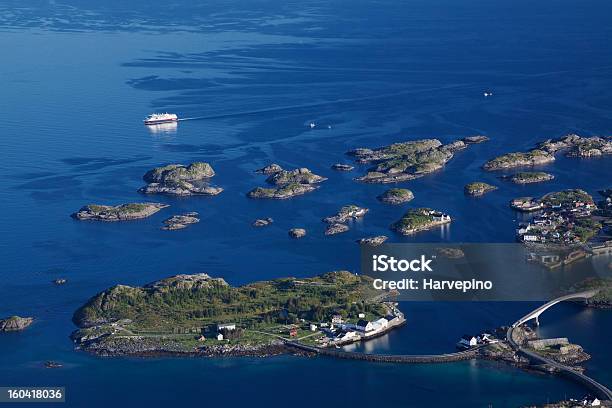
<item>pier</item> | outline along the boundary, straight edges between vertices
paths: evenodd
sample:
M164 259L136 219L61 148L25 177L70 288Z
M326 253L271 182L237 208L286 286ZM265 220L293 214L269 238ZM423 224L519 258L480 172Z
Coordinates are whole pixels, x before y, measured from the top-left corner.
M478 353L478 349L487 345L480 346L460 352L452 353L428 355L402 355L374 354L359 352L352 352L335 349L315 347L306 345L301 343L289 341L285 344L303 351L314 353L325 356L344 359L358 360L374 362L399 363L444 363L460 361L472 359L476 357Z

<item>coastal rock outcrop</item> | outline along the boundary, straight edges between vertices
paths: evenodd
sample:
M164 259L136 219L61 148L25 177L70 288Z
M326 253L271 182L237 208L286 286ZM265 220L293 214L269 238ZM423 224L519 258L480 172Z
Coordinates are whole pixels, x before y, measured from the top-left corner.
M571 134L560 138L547 140L538 144L538 148L554 154L565 149L567 157L594 157L608 154L612 154L612 137L583 137L575 134Z
M361 207L352 204L343 206L335 215L323 218L323 221L330 224L335 223L344 223L352 219L362 218L366 215L369 210L368 208Z
M354 168L355 167L347 164L337 163L331 166L332 169L338 171L352 171Z
M187 228L188 226L199 222L200 220L198 217L199 214L196 212L190 212L179 215L175 215L163 221L164 225L161 229L164 230L177 230Z
M326 228L325 235L333 235L348 231L349 227L345 223L351 220L364 217L369 210L368 208L360 207L356 205L344 205L335 215L326 217L322 221L328 224L328 227Z
M4 319L0 319L0 333L3 332L19 331L23 330L32 324L34 318L30 317L26 317L12 316Z
M160 210L169 206L169 205L158 203L130 203L116 206L112 206L92 204L84 206L78 211L71 215L74 219L81 220L117 221L125 221L146 218L156 213Z
M247 195L249 198L264 199L287 199L314 191L319 187L308 184L293 183L274 188L268 188L258 187L250 191Z
M373 247L379 246L386 242L388 238L387 236L382 235L380 236L368 237L357 240L357 243Z
M270 217L268 217L264 219L256 219L252 224L253 227L263 227L271 225L273 223L273 219Z
M292 170L280 170L271 174L266 180L269 183L278 186L297 183L302 184L315 184L327 180L327 178L317 175L312 172L307 168L300 168Z
M414 195L411 191L407 189L397 188L393 188L386 191L382 194L377 197L378 200L384 203L397 205L403 203L408 202L414 199Z
M200 181L200 180L213 177L216 174L210 164L203 162L195 162L186 166L181 164L172 164L152 169L146 173L143 177L144 180L149 183L161 183L185 181L189 182Z
M144 194L160 194L180 196L185 196L200 195L213 196L222 192L223 188L209 185L197 186L189 182L183 181L176 182L156 183L150 183L137 191Z
M407 211L400 220L391 225L391 229L403 235L409 235L438 226L449 223L452 221L450 216L442 212L428 208L418 208Z
M285 199L286 199L311 192L318 188L317 184L328 179L312 173L308 168L300 168L292 170L285 170L274 164L256 171L263 174L270 174L266 181L275 187L270 188L258 187L247 193L248 198Z
M486 136L482 135L473 135L475 136L471 136L465 137L461 139L464 143L469 144L476 144L485 142L489 140L490 139Z
M466 195L475 196L481 196L489 192L496 190L498 187L482 182L473 182L468 184L464 187L464 191Z
M555 161L555 154L561 151L566 151L566 157L596 157L604 155L612 154L612 137L583 137L575 134L571 134L557 139L551 139L538 143L535 148L526 152L518 152L505 154L488 161L482 168L490 171L518 167L539 165L549 163Z
M304 237L307 233L305 229L301 228L291 228L288 233L290 237L297 239Z
M425 139L413 141L398 143L374 149L359 148L346 153L355 157L358 163L371 163L375 164L365 175L357 178L355 180L368 183L391 183L411 180L440 169L451 159L456 151L465 147L465 143L458 141L444 146L438 139Z
M160 194L181 196L202 195L216 195L224 190L219 187L210 186L208 180L216 174L213 169L208 163L202 162L196 162L186 166L179 164L173 164L153 169L148 172L142 177L148 184L137 191L144 194Z
M327 227L325 231L325 235L334 235L345 232L349 231L349 227L347 225L338 223L332 223L327 226Z
M275 163L266 166L262 168L255 170L255 173L269 175L276 173L282 170L283 170L281 166Z
M554 176L552 174L544 172L520 172L511 176L510 179L513 183L518 184L528 184L549 181L554 179Z
M555 161L554 155L543 150L535 149L528 152L517 152L504 154L493 159L484 164L483 168L488 171L498 170L519 167L528 167L546 164Z

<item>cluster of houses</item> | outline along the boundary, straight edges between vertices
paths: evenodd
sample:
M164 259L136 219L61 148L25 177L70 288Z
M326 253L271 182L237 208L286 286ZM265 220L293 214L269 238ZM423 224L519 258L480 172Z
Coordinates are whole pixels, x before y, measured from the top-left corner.
M483 333L477 336L471 335L463 335L460 340L457 344L457 347L463 349L467 349L478 346L483 345L496 343L500 340L495 339L492 334L488 333Z
M405 319L402 313L397 309L393 307L389 311L388 315L372 321L366 319L364 312L358 315L359 320L355 323L347 322L339 315L334 315L331 320L331 325L321 325L321 329L327 335L318 341L323 345L336 345L347 344L363 340L381 335L385 333L389 330L404 323Z
M510 202L510 207L518 211L527 212L538 211L544 208L544 204L537 200L535 200L531 197L524 197L520 198L516 198Z
M451 218L448 214L440 212L441 211L431 210L428 215L430 216L433 222L446 223L451 222Z
M576 406L582 406L586 407L591 406L602 406L601 401L597 398L589 396L585 396L585 397L579 400L577 399L570 399L569 401L576 404Z
M548 206L545 211L535 217L528 223L521 223L516 231L517 239L522 242L531 243L550 243L570 245L580 243L582 239L574 232L574 226L577 219L590 217L592 213L597 207L592 203L586 203L582 201L574 201L570 204L565 205L557 204Z

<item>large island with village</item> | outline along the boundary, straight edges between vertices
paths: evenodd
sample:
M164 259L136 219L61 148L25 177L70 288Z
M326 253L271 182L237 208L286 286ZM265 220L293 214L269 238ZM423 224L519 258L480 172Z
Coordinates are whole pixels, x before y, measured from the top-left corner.
M183 354L208 356L215 355L268 355L286 352L285 341L292 340L322 347L351 343L381 335L404 323L404 316L390 300L392 293L374 290L370 278L343 271L338 271L307 279L285 278L232 287L220 278L213 278L205 274L178 275L140 287L118 285L95 296L75 313L73 320L80 327L71 336L78 348L102 355L132 355Z

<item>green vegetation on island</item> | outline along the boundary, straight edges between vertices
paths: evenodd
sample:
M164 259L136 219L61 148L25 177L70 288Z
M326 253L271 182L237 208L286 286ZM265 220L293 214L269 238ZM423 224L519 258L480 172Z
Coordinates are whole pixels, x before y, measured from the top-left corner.
M526 184L542 182L553 180L555 178L552 174L544 172L520 172L511 176L510 179L513 183L518 184Z
M0 333L3 332L19 331L23 330L32 324L34 318L28 317L12 316L4 319L0 319Z
M464 189L465 194L473 196L481 196L488 192L493 191L497 189L497 187L483 182L473 182L466 185Z
M269 183L277 186L282 185L298 183L301 184L315 184L327 180L327 178L317 175L312 172L307 168L299 168L292 170L284 170L282 169L272 173L270 175L266 180Z
M612 138L608 137L584 137L572 134L556 139L551 139L538 143L536 147L526 152L518 152L505 154L488 161L482 168L490 171L518 167L539 165L549 163L555 160L555 154L565 149L567 157L595 157L612 154Z
M159 183L185 181L191 182L213 177L216 174L210 164L203 162L195 162L186 166L181 164L172 164L152 169L146 173L143 177L144 180L149 183Z
M414 195L411 190L400 188L393 188L386 191L382 194L377 197L379 201L390 204L399 204L404 203L410 201L414 199Z
M112 206L92 204L84 206L78 211L72 214L72 217L79 220L121 221L132 220L144 218L148 217L156 213L162 209L168 207L168 205L157 203L129 203L116 206Z
M95 296L75 312L73 320L79 329L71 335L78 347L100 354L146 354L151 352L188 353L211 353L209 346L224 344L209 336L211 332L216 334L219 324L230 322L243 331L230 340L230 344L251 347L267 346L278 340L278 336L265 334L273 326L302 323L301 319L314 324L328 320L335 315L356 319L362 312L383 317L387 312L377 297L384 293L373 289L372 278L343 271L327 273L313 278L286 278L257 282L238 287L232 287L221 278L212 278L206 274L178 275L140 287L117 285ZM224 351L215 348L220 354Z
M466 147L464 141L457 141L444 146L438 139L424 139L393 144L375 149L359 148L346 153L355 157L358 163L372 163L376 165L368 170L367 174L355 180L370 183L392 183L414 179L442 168L453 156L455 152Z
M518 167L523 167L540 165L549 163L555 160L554 155L542 150L535 149L527 152L520 152L508 153L497 157L487 162L483 167L486 170L490 171Z
M216 195L222 192L223 188L211 186L207 180L211 178L216 174L213 169L208 163L202 162L195 162L187 166L179 164L171 164L166 166L155 168L147 172L143 177L148 184L137 191L144 194L161 194L181 196L200 195Z
M249 198L266 199L286 199L305 194L316 190L318 187L309 184L291 183L275 188L271 188L257 187L246 194Z

